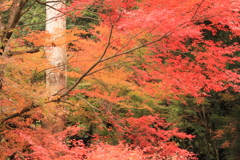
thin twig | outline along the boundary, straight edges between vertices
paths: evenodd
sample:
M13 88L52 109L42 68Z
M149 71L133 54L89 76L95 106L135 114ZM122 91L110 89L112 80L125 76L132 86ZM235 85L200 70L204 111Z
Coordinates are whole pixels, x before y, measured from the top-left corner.
M108 42L101 56L98 61L93 64L81 77L77 80L73 86L69 88L66 92L61 95L60 94L60 98L64 97L65 96L70 92L84 79L88 73L89 73L100 63L101 63L102 60L106 54L107 51L111 44L111 40L113 32L113 30L114 26L112 26L110 30Z
M115 136L110 132L109 131L107 127L105 125L102 120L97 114L95 110L95 109L99 111L101 111L99 109L95 107L85 99L79 96L75 95L72 96L74 96L81 99L82 100L89 105L92 109L95 115L99 120L108 133L112 136L113 139L114 137L114 140L117 140Z
M198 11L204 2L206 0L202 0L195 12L191 19L193 19L196 15Z

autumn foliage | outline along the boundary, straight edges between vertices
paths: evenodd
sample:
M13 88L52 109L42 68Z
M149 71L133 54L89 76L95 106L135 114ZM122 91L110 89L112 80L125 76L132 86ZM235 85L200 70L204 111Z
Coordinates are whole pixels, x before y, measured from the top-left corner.
M186 135L185 133L179 132L177 128L169 130L165 130L171 125L168 124L162 119L157 118L157 116L146 116L139 118L128 118L121 120L117 127L119 134L117 138L121 141L118 145L112 145L102 142L97 142L98 138L96 137L95 141L89 148L80 140L69 139L72 135L76 135L82 128L74 126L66 128L63 132L53 134L47 130L40 127L29 128L26 126L22 126L19 124L13 124L18 125L18 129L10 130L6 135L6 141L2 143L1 150L1 159L10 155L12 158L21 159L21 157L25 157L27 159L87 159L95 160L100 159L148 159L148 158L153 159L185 159L189 158L194 159L195 155L183 149L180 149L175 142L170 139L173 137L177 137L183 139L188 138L192 139L194 136ZM126 144L127 140L132 142L130 144Z
M63 93L48 97L44 79L46 70L51 67L46 60L46 54L42 51L32 54L22 54L9 57L1 56L0 63L6 65L1 81L4 85L0 92L0 144L0 159L83 159L96 160L100 159L119 160L144 160L148 159L159 160L175 160L197 159L195 154L185 149L182 149L174 139L187 139L191 140L195 137L182 132L171 123L167 123L167 119L161 118L161 113L156 113L153 108L158 108L158 102L165 100L179 100L186 104L183 97L187 96L192 97L200 104L211 91L220 92L230 88L236 92L240 90L239 85L240 81L239 68L229 69L229 64L239 64L240 58L236 53L239 49L239 42L228 45L221 41L213 41L206 38L203 33L207 30L214 36L219 30L230 32L229 39L233 39L240 36L239 11L240 2L232 0L194 0L190 1L182 0L140 0L91 0L73 0L62 12L72 20L92 18L85 15L87 11L98 16L95 20L99 22L84 30L79 27L73 27L65 31L68 48L68 78L68 88ZM16 46L20 46L27 42L36 47L44 47L53 45L49 40L52 35L43 31L31 31L27 35L17 38L12 38L9 43L13 51ZM71 139L71 136L80 135L90 126L95 126L94 134L91 135L91 143L87 144L80 140ZM0 7L1 11L9 10L10 1L5 1ZM64 129L60 132L54 132L60 123L64 123ZM44 125L48 123L55 124L50 128ZM54 45L60 45L62 41L58 40Z

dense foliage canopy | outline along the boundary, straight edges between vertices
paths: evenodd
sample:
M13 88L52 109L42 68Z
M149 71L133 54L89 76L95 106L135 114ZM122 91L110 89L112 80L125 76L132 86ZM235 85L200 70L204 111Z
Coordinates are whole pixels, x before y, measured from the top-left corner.
M45 20L45 7L55 8L49 4L59 1L23 0L0 0L0 45L1 49L0 68L0 159L89 159L93 160L108 159L131 160L151 159L162 160L201 159L206 158L218 160L235 159L239 156L239 119L238 115L240 111L239 104L240 78L239 71L240 1L236 0L150 0L77 0L67 1L64 8L59 9L59 16L67 16L67 26L64 32L57 29L51 34L44 29L45 25L50 20ZM64 43L67 47L67 71L57 68L47 61L48 53L44 48L60 46ZM49 87L45 82L49 68L53 72L60 73L68 76L68 88L59 88L59 92L53 95L48 94ZM65 36L53 40L58 35Z

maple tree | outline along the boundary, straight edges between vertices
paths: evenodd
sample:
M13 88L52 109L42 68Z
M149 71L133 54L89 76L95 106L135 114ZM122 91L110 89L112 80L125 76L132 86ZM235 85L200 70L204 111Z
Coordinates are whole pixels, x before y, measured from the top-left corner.
M51 97L47 94L44 81L37 80L42 72L52 67L47 62L44 53L26 54L22 53L11 57L1 56L1 64L7 64L5 69L1 69L3 73L1 83L1 144L0 152L3 157L19 159L31 158L40 159L69 159L74 158L81 159L132 159L169 159L196 159L194 154L178 147L177 143L172 140L176 137L183 139L193 137L178 131L155 114L154 108L158 108L158 101L171 99L184 101L184 96L195 97L200 104L210 91L219 92L231 88L238 93L240 79L238 69L228 69L227 65L239 62L239 57L234 53L239 50L239 42L227 46L221 41L217 42L203 38L203 31L207 29L215 34L218 29L231 31L230 39L239 36L239 2L232 0L219 1L214 0L172 1L161 0L147 1L127 0L129 1L113 0L74 0L65 8L54 8L74 20L78 18L95 20L99 23L86 30L82 30L77 27L64 31L65 37L53 44L60 48L63 42L69 44L68 53L68 71L61 71L61 74L69 76L69 88ZM55 31L51 35L44 31L33 31L25 36L10 40L14 29L21 18L10 12L16 6L20 7L17 15L22 15L24 6L29 1L5 1L1 6L1 16L8 13L3 11L10 10L9 17L15 17L14 24L9 28L1 30L1 35L10 35L1 39L3 56L7 51L5 46L13 47L27 41L35 46L43 46L48 47L53 45L51 37L58 34L62 34L62 31ZM77 127L70 127L58 133L50 132L62 122L58 118L52 127L43 127L56 117L69 115L68 120L80 117L82 123L97 125L95 132L107 131L108 136L99 138L106 142L115 139L122 142L114 146L104 143L98 143L85 147L81 142L75 143L74 139L70 144L77 144L70 149L68 139L70 135L76 134L82 130ZM145 110L147 115L142 114L136 115L139 110ZM92 18L86 12L98 15ZM35 2L45 5L49 4L36 0ZM120 156L117 152L122 153L124 157ZM43 155L42 152L48 153Z

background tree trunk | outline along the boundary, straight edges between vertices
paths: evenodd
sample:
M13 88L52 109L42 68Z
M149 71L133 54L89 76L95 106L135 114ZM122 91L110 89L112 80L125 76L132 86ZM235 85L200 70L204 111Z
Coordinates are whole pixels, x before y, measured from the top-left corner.
M49 69L47 70L46 83L47 89L49 93L49 95L53 95L62 92L67 86L66 65L66 51L65 36L66 22L66 18L62 12L60 11L65 7L64 0L59 1L53 0L47 0L46 2L47 6L46 11L46 31L47 31L51 34L51 38L52 38L47 47L45 47L45 52L50 65L51 65Z
M46 32L50 33L51 37L48 42L49 42L45 48L46 57L50 65L48 70L46 72L46 83L47 91L50 96L63 92L67 88L66 61L67 56L66 55L65 33L66 27L66 17L61 11L65 6L64 0L58 0L60 1L52 0L46 0ZM52 113L54 116L54 118L50 116L45 119L47 123L43 123L43 127L50 130L54 133L60 132L64 129L65 121L65 115L61 115L56 111L64 109L63 106L57 105L55 107L56 113Z

